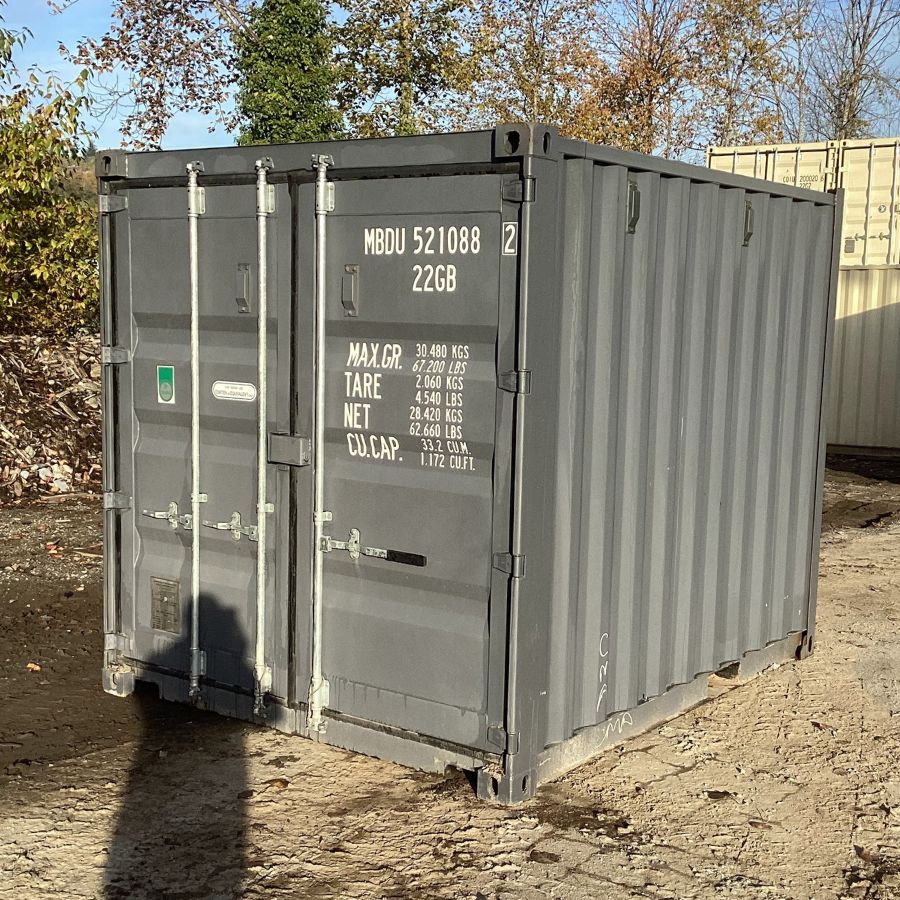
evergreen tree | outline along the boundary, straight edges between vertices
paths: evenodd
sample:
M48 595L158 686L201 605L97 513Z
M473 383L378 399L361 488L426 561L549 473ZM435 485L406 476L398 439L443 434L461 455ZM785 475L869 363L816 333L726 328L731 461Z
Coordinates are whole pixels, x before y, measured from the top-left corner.
M339 137L341 130L341 117L334 103L337 76L332 63L332 37L325 10L320 0L265 0L250 14L249 27L236 36L236 65L239 85L236 104L240 122L239 144L311 141Z

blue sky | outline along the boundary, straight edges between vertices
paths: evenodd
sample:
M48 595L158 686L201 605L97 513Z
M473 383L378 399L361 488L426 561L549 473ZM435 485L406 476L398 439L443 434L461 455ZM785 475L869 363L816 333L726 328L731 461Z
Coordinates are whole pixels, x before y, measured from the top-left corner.
M87 35L97 37L105 31L110 17L110 0L79 0L62 14L54 14L45 0L7 0L6 6L0 8L6 26L15 29L27 28L34 35L16 54L16 64L23 69L34 65L44 70L57 72L62 78L73 77L77 70L60 56L58 46L60 42L72 48L80 37ZM164 148L171 149L232 144L235 140L221 129L209 134L210 119L199 114L180 114L173 121L163 142ZM101 148L116 147L120 142L120 134L117 121L95 122L91 125L97 133L96 144Z

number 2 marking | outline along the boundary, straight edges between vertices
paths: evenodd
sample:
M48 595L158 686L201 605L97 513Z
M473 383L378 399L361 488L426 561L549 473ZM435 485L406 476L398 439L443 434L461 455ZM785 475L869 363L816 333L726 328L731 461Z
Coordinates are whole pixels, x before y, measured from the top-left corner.
M517 255L518 222L506 222L502 224L504 237L502 255Z

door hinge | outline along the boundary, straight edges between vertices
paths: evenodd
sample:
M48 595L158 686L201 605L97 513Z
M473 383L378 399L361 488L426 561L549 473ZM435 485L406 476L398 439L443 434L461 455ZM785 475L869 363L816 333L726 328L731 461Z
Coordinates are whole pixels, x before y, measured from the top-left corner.
M487 730L487 738L488 742L499 748L501 752L505 752L513 755L519 752L519 738L518 734L509 734L503 726L495 724L489 726Z
M512 393L529 395L531 392L531 378L532 374L530 370L514 370L500 373L498 377L498 385L500 389Z
M128 205L126 196L118 194L101 194L99 197L99 210L101 214L109 214L126 210Z
M106 510L126 510L131 508L131 497L122 492L112 491L108 491L103 493L103 508Z
M270 464L302 467L310 465L311 457L311 442L308 437L296 435L276 433L269 433L268 438L268 452L267 459Z
M495 553L493 557L493 568L505 573L514 578L524 578L526 567L526 555L517 555L507 552L502 553Z
M101 363L105 365L123 364L131 362L131 353L129 349L121 347L107 346L101 347Z
M504 183L502 189L502 199L511 202L533 202L535 198L535 179L532 175L523 179L518 179Z
M127 638L125 634L113 632L107 632L104 636L104 651L113 651L124 652L131 649L131 641Z

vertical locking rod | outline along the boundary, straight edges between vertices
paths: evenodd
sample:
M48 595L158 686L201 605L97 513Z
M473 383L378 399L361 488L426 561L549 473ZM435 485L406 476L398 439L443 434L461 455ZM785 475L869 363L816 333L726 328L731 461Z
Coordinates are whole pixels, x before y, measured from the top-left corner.
M310 731L315 732L322 730L322 712L327 701L323 673L322 650L323 576L323 529L325 522L324 489L325 387L326 265L326 218L330 207L327 170L332 161L330 157L320 155L313 158L313 165L317 172L316 189L315 331L316 343L315 361L314 458L314 524L312 606L312 640L311 679L308 708L308 726Z
M265 695L271 688L271 670L265 662L267 561L266 556L266 522L269 509L267 497L267 225L270 212L270 196L267 175L272 166L272 159L265 158L256 161L257 183L257 205L258 283L257 297L258 313L258 430L257 453L257 551L255 677L255 714L260 717L265 711Z
M200 523L200 445L199 382L199 271L198 248L198 220L203 211L203 189L198 186L198 173L203 171L203 163L191 161L186 167L188 178L189 260L190 276L190 363L191 385L191 514L193 523ZM201 654L199 640L200 570L200 528L194 527L191 536L191 651L189 697L194 702L200 697Z

